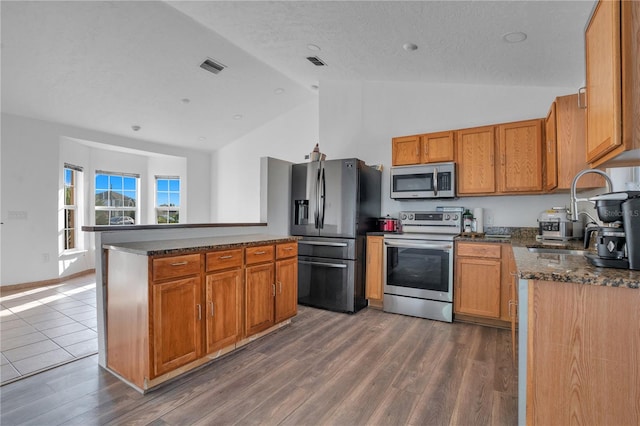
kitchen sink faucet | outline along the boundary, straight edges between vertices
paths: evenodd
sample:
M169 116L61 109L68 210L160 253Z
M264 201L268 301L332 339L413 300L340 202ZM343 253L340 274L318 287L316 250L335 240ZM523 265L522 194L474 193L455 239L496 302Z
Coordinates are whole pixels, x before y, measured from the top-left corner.
M576 193L576 188L579 178L586 174L591 173L595 173L601 175L605 180L607 187L607 192L612 192L613 186L611 179L606 173L598 169L584 169L576 174L572 182L570 190L570 210L567 215L569 220L576 222L578 221L578 217L580 213L587 215L591 220L595 222L595 220L586 212L578 212L578 202L583 201L589 201L587 198L578 199Z

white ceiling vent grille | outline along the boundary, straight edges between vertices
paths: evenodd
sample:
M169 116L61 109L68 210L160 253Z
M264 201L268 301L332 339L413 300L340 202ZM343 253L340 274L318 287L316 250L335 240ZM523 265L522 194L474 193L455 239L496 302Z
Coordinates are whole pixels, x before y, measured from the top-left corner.
M224 68L225 70L226 66L218 62L217 62L210 58L207 58L204 62L200 64L200 67L214 74L220 73Z
M320 58L313 56L311 57L307 57L306 59L310 61L313 64L317 66L326 66L326 62L325 64Z

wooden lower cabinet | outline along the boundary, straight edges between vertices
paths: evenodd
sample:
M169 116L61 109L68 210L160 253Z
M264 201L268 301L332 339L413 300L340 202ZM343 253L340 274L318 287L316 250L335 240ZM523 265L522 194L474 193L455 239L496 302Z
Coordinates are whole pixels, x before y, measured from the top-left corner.
M245 274L245 324L246 336L250 336L267 329L277 323L297 315L297 278L298 272L297 249L297 242L276 245L275 250L273 246L252 248L255 265L248 265ZM248 256L246 262L251 262Z
M199 276L165 283L153 285L152 308L153 378L195 360L201 356L201 324L200 281Z
M245 297L246 333L247 337L269 328L274 324L275 275L275 267L273 263L267 263L246 268L245 277L245 284L246 292Z
M515 279L516 268L510 244L497 243L457 241L455 248L454 299L454 311L457 320L469 321L506 328L511 328L515 334L516 298L514 293L516 284Z
M383 304L383 274L384 236L368 236L366 250L366 286L365 295L371 306L381 308Z
M469 257L457 255L456 260L456 271L455 276L456 284L454 292L455 308L455 313L465 314L496 319L500 318L501 282L501 272L500 245L496 247L497 257L490 258L486 257Z
M639 425L640 419L640 290L569 282L528 281L528 299L526 365L526 425Z
M276 261L276 286L275 309L275 322L277 323L297 315L297 292L298 262L297 257L294 257Z
M239 311L240 297L240 291L242 283L242 269L237 269L206 275L205 294L206 302L205 306L206 316L206 353L210 353L228 346L236 342L240 336Z
M297 314L297 241L265 246L254 246L173 256L147 256L116 250L108 250L106 321L106 364L109 369L140 390L150 389L165 381L206 363L249 342L248 336L261 332L266 333ZM276 261L276 246L280 259Z

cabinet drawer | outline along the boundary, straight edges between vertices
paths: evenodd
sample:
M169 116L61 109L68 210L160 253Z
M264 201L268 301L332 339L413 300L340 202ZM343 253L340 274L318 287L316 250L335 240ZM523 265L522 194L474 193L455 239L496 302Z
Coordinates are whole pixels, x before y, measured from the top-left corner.
M243 263L242 250L241 248L235 249L212 252L206 254L206 272L233 268L240 268Z
M153 259L152 264L152 273L154 281L170 278L186 276L200 273L200 254L192 254L190 255L186 255L158 258Z
M260 246L250 247L245 249L246 257L246 265L264 262L273 261L274 259L274 245L267 245L265 246Z
M477 257L488 258L492 258L501 259L501 245L499 244L466 243L459 243L457 246L457 250L456 255L459 256Z
M297 242L292 242L288 243L276 244L276 258L278 259L296 256L297 254Z

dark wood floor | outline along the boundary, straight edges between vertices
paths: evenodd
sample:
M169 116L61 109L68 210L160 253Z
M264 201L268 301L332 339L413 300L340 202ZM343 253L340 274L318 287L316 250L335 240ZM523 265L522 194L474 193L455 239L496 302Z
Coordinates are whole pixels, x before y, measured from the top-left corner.
M508 331L468 324L431 321L366 309L355 315L339 314L301 306L291 325L251 344L231 355L145 395L141 395L98 366L94 356L0 387L1 425L107 424L200 425L252 424L315 425L517 425L517 374L511 359L510 335Z

